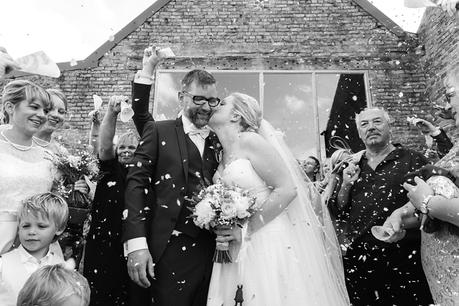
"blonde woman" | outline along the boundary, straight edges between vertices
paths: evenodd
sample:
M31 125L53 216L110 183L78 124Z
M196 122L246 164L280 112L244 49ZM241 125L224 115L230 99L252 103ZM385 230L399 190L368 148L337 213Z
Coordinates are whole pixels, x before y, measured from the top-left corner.
M35 145L33 141L33 136L46 121L46 113L50 103L49 94L41 87L29 81L23 80L15 80L5 86L2 97L2 107L6 121L9 126L0 130L0 233L0 254L7 252L11 247L16 236L18 223L17 218L17 211L22 200L35 194L46 192L51 190L54 175L51 162L45 158L45 150Z

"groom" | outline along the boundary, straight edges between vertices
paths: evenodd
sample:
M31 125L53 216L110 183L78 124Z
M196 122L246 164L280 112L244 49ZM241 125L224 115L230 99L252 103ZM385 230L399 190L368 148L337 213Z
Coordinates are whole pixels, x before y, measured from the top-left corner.
M201 189L204 180L211 181L218 165L215 149L217 142L216 135L209 131L207 124L214 108L221 102L217 97L216 82L211 74L203 70L194 70L187 73L182 81L182 87L178 95L182 108L178 119L155 122L151 120L146 122L139 146L134 156L134 162L128 173L125 198L126 204L123 237L125 244L125 251L128 255L128 271L132 280L141 286L151 288L152 305L200 306L206 304L207 294L212 268L212 258L215 247L215 236L208 231L197 228L188 216L190 203L184 199L190 198ZM148 74L140 73L133 84L133 102L136 109L142 111L135 116L147 116L149 96L151 85L142 84L142 79L148 79Z

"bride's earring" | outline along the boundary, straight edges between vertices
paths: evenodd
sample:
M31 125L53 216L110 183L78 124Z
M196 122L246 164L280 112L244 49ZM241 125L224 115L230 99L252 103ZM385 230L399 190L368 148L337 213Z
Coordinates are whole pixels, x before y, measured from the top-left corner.
M231 116L230 122L236 122L240 121L242 117L241 116L241 115L234 112L233 112Z

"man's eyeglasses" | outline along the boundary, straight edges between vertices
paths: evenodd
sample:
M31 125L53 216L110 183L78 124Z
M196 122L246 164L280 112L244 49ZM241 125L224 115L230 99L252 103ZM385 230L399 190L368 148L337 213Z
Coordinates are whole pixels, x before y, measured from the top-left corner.
M196 96L189 93L185 91L182 91L183 94L187 95L192 98L194 104L198 105L202 105L207 102L210 107L215 107L219 105L220 103L220 99L215 97L207 98L203 96Z

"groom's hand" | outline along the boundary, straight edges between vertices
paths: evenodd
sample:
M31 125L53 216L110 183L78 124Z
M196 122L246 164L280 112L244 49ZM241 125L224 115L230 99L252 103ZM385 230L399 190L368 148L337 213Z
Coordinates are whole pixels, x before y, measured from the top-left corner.
M147 249L143 249L132 252L128 254L127 267L129 276L135 283L144 288L148 288L151 284L147 276L147 271L151 278L154 278L154 264L150 253Z

